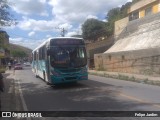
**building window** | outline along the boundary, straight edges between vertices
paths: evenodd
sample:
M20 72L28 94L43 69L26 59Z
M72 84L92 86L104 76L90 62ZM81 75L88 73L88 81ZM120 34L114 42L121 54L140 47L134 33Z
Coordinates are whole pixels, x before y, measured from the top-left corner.
M145 16L153 14L152 13L152 7L149 7L145 9Z
M129 15L129 21L131 21L139 18L139 11L136 11L132 13Z

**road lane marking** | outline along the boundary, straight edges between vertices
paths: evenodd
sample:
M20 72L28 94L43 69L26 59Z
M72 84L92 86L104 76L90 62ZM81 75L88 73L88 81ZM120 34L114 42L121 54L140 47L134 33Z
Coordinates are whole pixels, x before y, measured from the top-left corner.
M13 89L13 85L11 83L11 86L9 88L8 93L12 93Z
M17 79L13 79L18 81L16 83L17 86L15 87L16 91L15 89L17 95L18 93L20 96L21 102L22 100L22 106L24 111L28 111L27 105L26 105L22 91L20 84L20 81ZM30 118L25 118L28 120L33 120ZM19 119L19 118L18 117L18 119Z
M14 81L17 80L17 82L15 82L16 87L15 87L15 91L17 95L19 94L20 95L20 98L22 102L22 106L24 111L28 111L28 109L24 99L24 97L22 92L22 90L20 85L20 82L19 79L16 79L16 77L14 76ZM31 118L26 118L27 120L33 120ZM14 74L15 75L15 74ZM18 119L19 119L19 118Z
M127 98L131 100L132 100L142 103L151 105L155 107L160 108L160 105L155 104L145 100L141 99L131 96L121 93L120 92L120 96Z
M26 105L22 91L19 80L17 80L18 82L17 81L19 90L21 101L22 99L22 103L24 111L28 111L27 105Z
M21 101L22 101L23 110L26 111L28 111L28 109L24 98L23 93L21 88L20 81L19 79L15 79L15 78L14 76L14 82L16 80L18 81L14 83L18 83L16 85L18 86L14 87L17 89L15 90L17 94L19 93ZM41 117L43 118L39 118L40 120L45 120L45 118ZM28 120L32 120L32 118L25 118ZM17 119L19 119L18 117ZM37 119L38 119L38 118L37 118Z
M148 101L144 100L131 96L127 95L123 93L118 94L121 96L129 99L132 100L142 103L149 104L155 107L160 108L160 104L159 106L157 103L152 103ZM93 79L89 79L91 80L102 83L106 83L105 84L107 83L103 81L104 80L100 81ZM98 77L98 76L97 75L97 77Z

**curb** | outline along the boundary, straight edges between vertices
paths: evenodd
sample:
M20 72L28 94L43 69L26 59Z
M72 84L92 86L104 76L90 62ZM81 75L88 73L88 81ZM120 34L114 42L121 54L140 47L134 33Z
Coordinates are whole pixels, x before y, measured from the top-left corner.
M88 71L89 74L94 75L95 75L108 78L112 78L122 80L134 82L140 83L153 85L160 86L160 77L153 77L141 75L136 74L120 73L112 72L96 71Z
M5 111L18 111L23 110L22 108L22 104L20 100L19 91L17 87L17 83L16 83L14 74L12 70L8 71L7 71L3 74L7 77L4 78L4 83L6 88L4 93L3 93L1 97L2 97L2 110Z

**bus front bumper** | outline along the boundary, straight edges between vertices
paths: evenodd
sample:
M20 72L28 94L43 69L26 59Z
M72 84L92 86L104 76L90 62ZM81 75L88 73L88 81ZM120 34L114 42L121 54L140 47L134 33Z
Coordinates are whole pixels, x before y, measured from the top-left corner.
M62 76L64 77L60 76L56 77L58 76L51 76L51 84L55 84L68 83L79 81L86 80L88 80L88 75L81 75L77 76Z

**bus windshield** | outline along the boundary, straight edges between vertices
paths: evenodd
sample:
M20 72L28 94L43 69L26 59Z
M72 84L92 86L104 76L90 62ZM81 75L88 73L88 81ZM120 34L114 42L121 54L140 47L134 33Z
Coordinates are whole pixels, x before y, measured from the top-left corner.
M84 67L87 63L87 59L86 54L85 47L78 47L76 46L72 47L74 46L70 47L63 47L60 46L56 47L52 47L50 50L50 56L51 66L54 67L60 68L67 67L73 67L75 68L80 67Z

